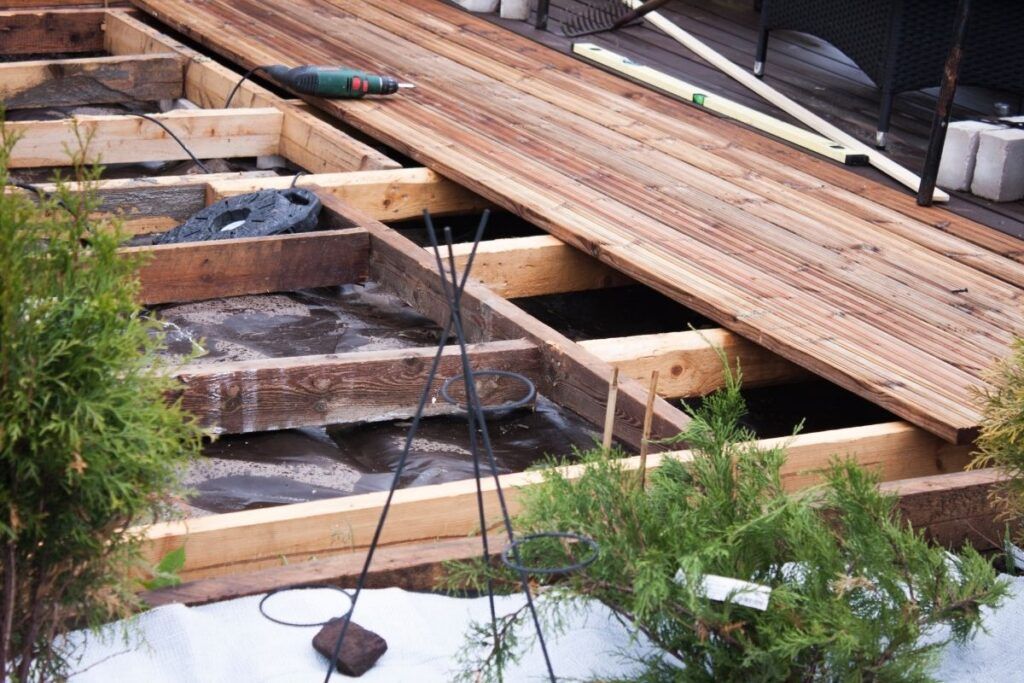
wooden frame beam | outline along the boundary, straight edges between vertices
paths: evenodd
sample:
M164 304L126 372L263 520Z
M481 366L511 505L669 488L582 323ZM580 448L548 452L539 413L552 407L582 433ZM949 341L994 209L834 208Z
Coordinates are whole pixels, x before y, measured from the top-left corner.
M980 470L898 480L882 483L880 489L899 498L898 505L903 517L935 543L951 548L958 548L967 542L982 550L1000 546L1001 530L997 511L989 502L991 487L1002 478L996 470ZM316 584L350 588L355 586L365 559L365 551L358 550L328 557L236 574L188 581L180 585L143 593L141 597L151 607L175 603L198 605L263 593L286 586ZM447 562L479 558L481 550L479 537L437 539L378 548L366 586L376 588L394 587L416 591L434 591L445 573L444 567ZM507 539L500 533L492 540L492 553L505 546Z
M631 279L589 255L549 235L490 240L480 244L474 261L473 277L504 298L514 298L582 291L634 283ZM459 243L454 248L458 265L463 266L472 248L471 243Z
M386 493L382 492L156 524L144 529L145 557L155 564L165 553L185 545L187 562L182 575L187 580L224 575L339 554L367 547L374 530ZM970 458L969 448L948 445L940 439L906 423L896 422L761 441L762 446L786 444L789 456L783 468L784 484L792 491L820 481L820 470L833 455L846 455L881 474L882 480L960 471ZM476 482L470 480L396 490L381 541L383 545L465 536L477 532L479 524L475 502ZM540 482L544 474L536 470L500 476L501 484L513 515L518 509L521 489ZM493 479L482 481L487 520L501 521ZM694 456L688 451L648 455L647 470L655 469L668 457L686 462ZM640 465L639 456L623 460L623 467L636 470ZM564 467L565 476L579 477L583 466Z
M182 59L173 53L10 62L0 64L0 99L8 110L34 108L116 103L180 98L183 92Z
M103 24L106 12L102 10L65 9L23 10L0 11L0 54L7 55L55 53L72 53L91 52L103 50Z
M125 234L136 235L166 231L182 223L207 205L207 187L209 183L227 180L276 176L272 171L246 171L246 172L199 174L122 179L107 179L88 184L89 189L95 193L99 202L95 217L120 220ZM58 188L55 183L44 183L35 185L42 191L52 193ZM81 192L84 188L80 183L69 183L68 188L73 192Z
M665 398L685 398L702 396L723 387L723 366L719 351L724 352L730 368L741 367L744 388L782 384L814 377L811 373L746 339L720 328L711 329L581 341L580 345L629 376L641 381L648 381L653 371L659 371L658 393Z
M256 360L230 363L185 366L174 374L182 384L182 406L215 433L245 433L315 425L385 421L412 417L437 349L432 347ZM536 345L519 339L473 344L467 349L473 369L508 370L521 373L535 382L539 381L540 355ZM429 416L455 413L457 409L440 396L440 387L447 379L462 375L461 357L457 346L445 347L430 398L424 414ZM487 405L516 401L523 396L524 388L517 384L480 377L476 384L482 402Z
M366 279L368 267L368 234L357 228L279 236L122 248L121 255L141 259L139 303L145 305L194 301L222 297L283 291L360 282Z
M7 131L20 136L12 151L10 168L72 165L74 154L85 146L87 160L106 164L189 159L188 153L160 126L144 118L128 115L112 116L80 116L63 120L8 122ZM281 131L282 113L272 108L242 110L177 110L151 115L169 127L195 155L202 158L259 156L278 153Z
M281 155L312 173L400 168L400 164L372 147L348 135L337 127L300 107L290 103L252 82L245 82L239 89L232 103L233 107L276 107L283 115L279 149L272 153ZM185 97L202 107L222 108L228 94L241 78L242 74L232 70L151 28L124 11L112 10L107 13L103 43L106 50L115 55L172 52L185 58Z
M547 397L597 425L604 424L608 389L612 368L565 337L483 286L472 282L467 285L462 301L462 316L467 335L474 341L489 341L494 339L525 338L539 345L544 359L543 382L536 388ZM446 320L447 306L435 268L434 260L423 250L401 235L352 208L328 196L321 196L326 209L368 230L371 242L371 278L385 285L420 312L441 324ZM614 422L614 434L621 441L635 447L639 447L647 400L647 388L639 382L626 378L620 382ZM656 399L653 410L653 436L657 438L676 435L684 429L690 420L683 412L661 399Z
M426 168L410 168L313 174L298 177L246 178L211 181L206 201L212 203L226 197L266 189L285 189L294 182L298 186L316 186L319 191L329 194L380 221L393 221L421 217L425 208L435 215L455 214L481 210L491 205L476 195Z

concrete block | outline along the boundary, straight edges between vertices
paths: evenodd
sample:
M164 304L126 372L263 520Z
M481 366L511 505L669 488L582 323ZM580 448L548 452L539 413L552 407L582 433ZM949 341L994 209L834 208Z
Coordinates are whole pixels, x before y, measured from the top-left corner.
M500 15L503 18L518 20L526 20L529 16L530 3L529 0L501 0Z
M1013 128L981 132L971 190L975 195L1000 202L1014 201L1024 198L1024 130Z
M471 12L488 13L498 10L499 0L454 0L455 4Z
M937 178L937 185L950 190L964 191L970 188L974 172L976 156L981 132L987 130L997 130L999 126L975 121L959 121L949 125Z

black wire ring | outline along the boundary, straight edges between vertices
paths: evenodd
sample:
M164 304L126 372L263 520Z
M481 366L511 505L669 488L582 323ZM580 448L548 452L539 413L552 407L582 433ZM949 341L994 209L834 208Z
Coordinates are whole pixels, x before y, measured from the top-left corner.
M281 625L293 627L310 627L323 626L339 618L344 618L350 615L354 607L352 594L336 586L317 584L308 584L291 586L275 589L267 593L260 601L258 607L262 616L270 621ZM298 590L307 590L311 589L327 589L336 591L346 596L351 606L342 617L334 617L325 621L310 623L298 623L281 620L267 614L264 608L264 603L271 597L277 594L289 591Z
M503 564L513 570L528 574L552 575L572 573L584 569L594 563L599 558L600 548L596 541L591 538L575 532L553 532L549 531L530 534L521 537L506 546L502 552L501 559ZM541 538L554 538L575 540L591 548L592 552L582 560L574 564L557 567L529 567L518 564L518 560L514 561L510 559L510 554L520 549L523 544Z
M524 397L516 401L493 406L480 406L481 411L485 413L491 413L522 408L532 403L536 396L536 388L533 382L523 374L509 371L495 370L481 370L473 372L474 380L480 376L506 377L518 381L528 388ZM464 375L460 374L449 378L443 383L440 393L443 399L450 404L454 405L461 409L466 410L466 404L460 403L449 394L449 389L452 384L459 381L464 381Z

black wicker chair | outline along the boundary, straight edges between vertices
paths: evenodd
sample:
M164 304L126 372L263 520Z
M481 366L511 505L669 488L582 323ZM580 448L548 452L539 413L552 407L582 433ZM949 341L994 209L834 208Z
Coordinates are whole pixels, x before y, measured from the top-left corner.
M896 93L940 85L944 61L949 52L957 2L953 0L762 0L761 29L755 57L754 74L763 76L769 35L772 29L787 29L812 34L830 42L846 54L879 86L882 96L875 144L884 148ZM1024 0L974 0L970 17L959 78L960 85L973 85L1024 94Z

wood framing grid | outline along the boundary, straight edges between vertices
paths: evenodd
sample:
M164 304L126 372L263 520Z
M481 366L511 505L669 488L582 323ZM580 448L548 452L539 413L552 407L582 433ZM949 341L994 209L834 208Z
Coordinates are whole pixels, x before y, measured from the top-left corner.
M382 493L357 496L159 524L146 529L148 554L153 559L185 543L187 563L184 575L191 579L228 575L294 562L330 556L366 546L377 519ZM940 439L906 423L896 422L798 436L789 443L789 458L783 475L787 488L794 490L818 482L821 469L832 455L849 455L890 481L961 471L969 459L969 448L945 444ZM483 287L470 283L464 306L467 324L475 343L488 344L500 339L520 339L541 354L539 380L541 392L594 421L601 414L611 367ZM369 275L421 311L439 320L443 315L437 284L430 279L431 257L400 235L324 194L323 198L331 221L339 225L356 224L369 240ZM397 491L391 521L385 531L384 544L389 545L465 536L475 531L474 483L464 481ZM637 382L625 379L616 422L619 437L635 445L645 391ZM538 482L538 472L503 475L502 484L515 508L518 488ZM646 467L655 469L667 456L687 460L693 455L685 451L650 455ZM485 486L485 502L491 519L497 513L493 482ZM670 415L661 408L662 434ZM626 460L626 467L639 467L638 457ZM682 427L679 421L667 431Z
M110 56L0 62L0 97L9 109L176 99L183 96L208 109L187 109L152 115L169 127L200 158L280 155L312 173L401 168L398 163L308 111L303 104L287 101L250 82L241 87L230 111L221 109L229 92L241 75L173 40L121 10L24 10L0 12L0 53L11 55L51 52L73 53L107 51ZM154 122L129 115L81 116L59 121L22 121L8 124L8 129L21 136L11 155L10 168L68 165L87 141L86 160L113 163L188 159L188 153Z

